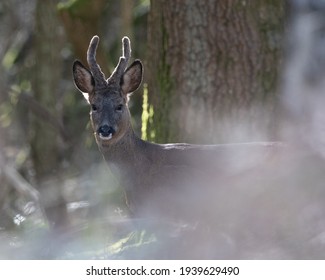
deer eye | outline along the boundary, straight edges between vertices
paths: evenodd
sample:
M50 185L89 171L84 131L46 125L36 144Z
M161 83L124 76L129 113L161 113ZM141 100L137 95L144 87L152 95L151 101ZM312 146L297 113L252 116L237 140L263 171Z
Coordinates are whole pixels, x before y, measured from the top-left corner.
M119 104L115 109L116 111L121 112L123 108L123 104Z
M97 106L93 104L91 104L91 108L93 112L94 110L94 112L97 111Z

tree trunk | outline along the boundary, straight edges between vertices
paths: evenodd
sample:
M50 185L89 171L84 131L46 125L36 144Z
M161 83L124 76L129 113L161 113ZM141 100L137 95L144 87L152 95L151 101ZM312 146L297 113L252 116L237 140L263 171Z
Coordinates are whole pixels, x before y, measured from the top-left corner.
M269 118L274 109L275 88L277 84L277 71L280 61L281 37L283 29L284 5L282 1L257 0L251 1L214 1L176 0L172 2L159 0L151 2L151 9L149 17L147 73L149 93L149 104L153 109L153 116L149 123L147 137L154 136L152 140L161 141L183 141L216 142L258 140L250 135L258 127L263 127L267 132L272 124ZM256 135L261 138L269 135ZM244 126L246 133L240 131Z
M33 83L33 88L34 98L55 116L59 118L58 114L57 105L59 85L62 64L60 56L60 46L58 38L60 37L57 17L55 13L56 5L57 1L46 0L48 1L38 0L36 9L35 52L35 63ZM59 157L59 148L57 138L57 132L50 127L47 122L35 116L33 119L33 134L31 140L32 151L34 166L38 177L42 177L53 174L58 165ZM53 29L49 30L50 25Z
M60 56L62 36L56 12L57 0L37 0L35 19L35 64L33 73L32 88L35 100L48 110L51 115L55 117L60 121L62 117L59 115L60 107L58 101L60 86L60 80L62 69L62 60ZM52 225L56 228L64 228L67 224L67 217L66 204L62 194L61 185L59 174L61 148L59 133L50 126L48 122L39 116L32 114L32 123L30 145L31 143L31 151L36 177L40 190L42 200L44 204L46 213ZM56 181L51 184L45 183L49 178Z

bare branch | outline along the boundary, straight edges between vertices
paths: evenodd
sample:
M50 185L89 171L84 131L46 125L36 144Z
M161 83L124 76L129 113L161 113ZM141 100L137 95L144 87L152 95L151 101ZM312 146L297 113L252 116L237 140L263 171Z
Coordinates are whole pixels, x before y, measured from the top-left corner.
M3 175L8 183L13 187L20 193L23 195L30 197L33 201L38 202L39 202L40 199L39 192L29 183L13 168L9 166L4 166L2 167Z

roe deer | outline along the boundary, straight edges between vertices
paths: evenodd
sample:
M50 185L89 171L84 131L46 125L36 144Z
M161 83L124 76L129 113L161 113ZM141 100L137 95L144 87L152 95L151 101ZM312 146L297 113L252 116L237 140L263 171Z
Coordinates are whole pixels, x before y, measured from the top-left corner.
M213 145L169 144L157 144L145 141L139 138L132 129L130 113L128 107L129 94L138 89L142 81L143 73L143 67L140 60L136 60L127 68L131 54L130 41L126 36L122 40L122 54L116 67L111 75L107 80L96 60L96 51L99 41L99 37L95 36L91 39L87 54L87 59L90 71L78 60L73 63L73 76L76 87L81 91L91 107L90 118L97 144L106 161L110 167L120 175L126 196L127 206L136 215L163 217L175 217L178 221L186 216L205 214L204 205L215 203L216 189L220 189L223 194L227 191L225 187L227 178L256 167L272 153L273 147L278 145L272 142L264 142L237 144ZM190 207L192 211L188 214Z

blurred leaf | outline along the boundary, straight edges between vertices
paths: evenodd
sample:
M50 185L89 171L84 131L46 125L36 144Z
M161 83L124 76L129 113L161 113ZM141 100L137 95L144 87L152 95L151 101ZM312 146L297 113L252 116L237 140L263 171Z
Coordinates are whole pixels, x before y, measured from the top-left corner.
M4 56L3 61L2 59L2 64L5 69L8 70L12 67L18 55L18 49L14 48L10 48L6 53Z
M97 17L97 13L92 12L94 11L98 11L102 9L103 8L103 4L105 4L105 1L100 1L80 0L70 0L70 1L63 3L65 2L60 2L57 6L57 7L60 12L65 11L67 11L71 16L75 17L79 17L85 19L92 19L94 16Z
M12 114L13 110L11 104L8 102L2 102L4 103L0 104L0 125L4 128L5 128L10 126L12 122Z

